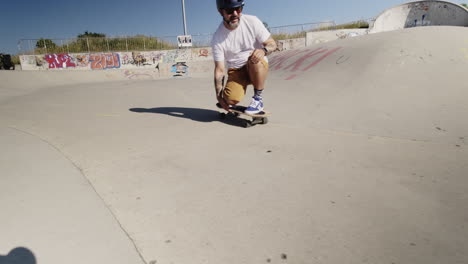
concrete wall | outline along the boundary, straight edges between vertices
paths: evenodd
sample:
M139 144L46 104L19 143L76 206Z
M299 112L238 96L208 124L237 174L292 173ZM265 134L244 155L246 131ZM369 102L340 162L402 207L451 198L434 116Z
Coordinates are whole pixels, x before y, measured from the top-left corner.
M468 10L462 6L454 3L443 1L418 1L400 5L386 10L376 18L371 33L375 33L421 26L438 26L442 25L453 26L468 26Z
M307 46L331 41L339 39L343 39L353 37L359 36L363 35L368 34L368 29L344 29L340 30L323 31L317 32L308 32L306 38Z
M277 49L280 51L295 49L305 47L306 45L306 39L304 38L299 38L295 39L279 40L277 42Z
M89 70L93 71L98 70L121 69L129 70L142 69L152 69L166 67L166 69L168 64L171 67L176 64L180 66L182 61L186 64L196 64L196 62L213 61L211 48L197 48L193 49L184 49L161 51L133 52L117 52L82 54L76 53L72 53L36 55L24 55L20 56L21 64L23 70Z

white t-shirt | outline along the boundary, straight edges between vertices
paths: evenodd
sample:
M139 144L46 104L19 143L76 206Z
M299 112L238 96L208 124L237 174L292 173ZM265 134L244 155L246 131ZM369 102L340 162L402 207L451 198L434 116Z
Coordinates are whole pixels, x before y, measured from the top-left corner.
M233 30L228 30L222 22L214 34L211 43L214 61L225 61L227 65L227 68L241 68L246 64L249 57L254 50L263 48L263 44L271 35L260 20L255 16L243 14L240 17L239 26Z

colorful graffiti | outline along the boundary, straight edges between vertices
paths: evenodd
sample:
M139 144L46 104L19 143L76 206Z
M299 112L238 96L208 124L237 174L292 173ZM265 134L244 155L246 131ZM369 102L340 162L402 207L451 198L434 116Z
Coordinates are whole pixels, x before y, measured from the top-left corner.
M55 70L70 69L83 70L87 68L91 70L119 69L130 69L139 68L154 69L161 64L167 64L172 65L179 62L190 62L212 60L211 48L198 48L196 49L184 49L160 51L125 52L85 54L87 53L73 54L58 54L36 55L24 55L20 56L23 69L32 70Z
M133 52L132 55L132 59L129 63L139 67L146 66L150 66L159 64L163 59L166 53L167 52Z
M50 69L57 68L63 68L76 67L76 65L72 60L74 59L68 54L46 54L44 58L47 62L49 66Z
M341 49L341 47L331 49L319 48L312 50L295 50L282 53L272 57L270 60L270 67L271 71L284 71L288 74L285 80L291 80L297 77L302 73L307 71L318 64L332 54Z
M128 65L133 64L133 55L132 55L128 53L121 53L121 57L120 55L121 61L121 65Z
M188 74L188 66L183 62L179 62L173 65L172 66L171 72L176 74L172 75L175 77L184 76Z
M75 58L75 62L77 67L81 67L84 68L89 67L89 55L85 54L81 55L78 54L74 56Z
M137 66L144 66L146 62L146 59L144 55L139 52L134 52L132 53L133 59L133 63Z
M94 70L100 70L116 68L120 68L120 63L119 54L117 53L105 53L103 54L93 54L89 55L89 61L91 65L91 69Z
M199 49L199 51L198 56L201 57L208 57L209 55L209 51L206 49Z

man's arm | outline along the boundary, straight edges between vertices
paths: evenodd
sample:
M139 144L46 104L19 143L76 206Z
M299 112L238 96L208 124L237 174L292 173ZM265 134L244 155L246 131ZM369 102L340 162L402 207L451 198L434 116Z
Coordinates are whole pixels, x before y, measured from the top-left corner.
M271 37L264 42L263 43L265 49L265 56L269 55L277 49L276 41Z
M226 110L230 109L228 105L222 97L222 92L224 84L224 74L225 70L224 61L215 61L214 78L214 83L216 95L216 97L218 101L225 110Z
M224 74L225 70L224 61L215 61L214 78L214 82L216 94L216 96L219 96L223 88L223 82Z
M271 37L266 40L266 41L262 43L264 47L265 48L254 50L251 56L250 57L251 62L255 64L257 64L263 57L268 55L275 51L277 47L275 40Z

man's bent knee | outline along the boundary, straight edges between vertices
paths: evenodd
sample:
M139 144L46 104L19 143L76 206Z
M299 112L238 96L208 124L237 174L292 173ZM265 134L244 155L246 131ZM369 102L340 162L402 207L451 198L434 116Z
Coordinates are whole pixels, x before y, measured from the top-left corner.
M250 61L248 63L247 67L249 74L264 74L268 73L268 63L262 60L262 61L259 62L255 64Z

